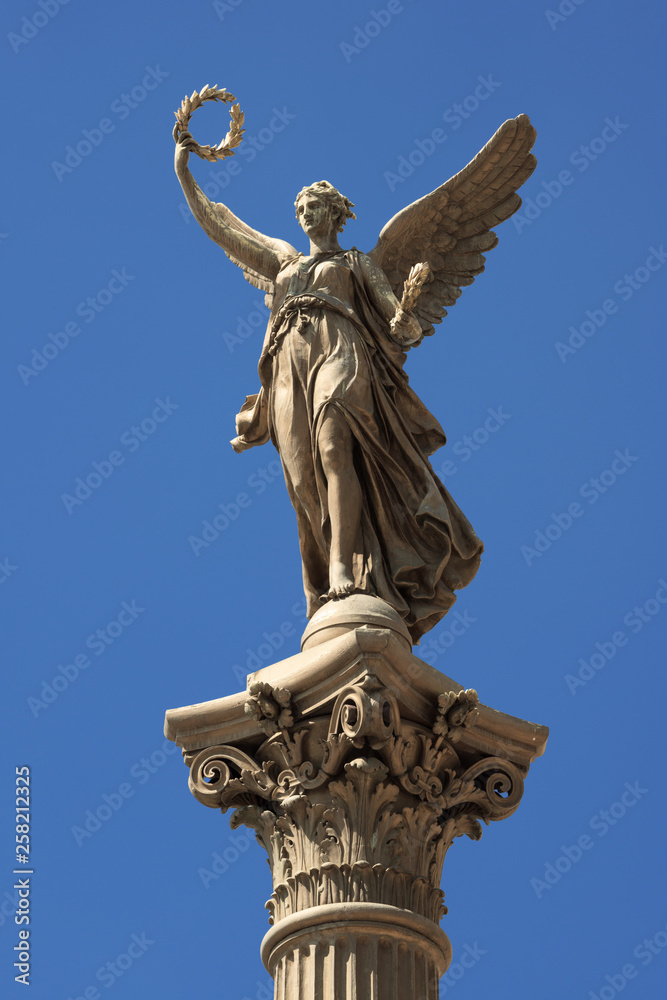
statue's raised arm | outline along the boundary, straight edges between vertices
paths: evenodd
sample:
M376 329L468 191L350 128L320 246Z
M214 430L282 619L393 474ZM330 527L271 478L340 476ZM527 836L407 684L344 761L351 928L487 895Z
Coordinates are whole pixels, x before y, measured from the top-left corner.
M174 165L176 173L191 211L206 234L225 251L230 260L243 269L246 280L265 292L270 306L273 296L275 279L284 261L290 257L296 255L296 250L287 242L267 237L253 229L233 214L230 209L221 203L212 203L197 184L188 167L188 160L191 149L197 145L189 132L179 132L174 129L176 144Z

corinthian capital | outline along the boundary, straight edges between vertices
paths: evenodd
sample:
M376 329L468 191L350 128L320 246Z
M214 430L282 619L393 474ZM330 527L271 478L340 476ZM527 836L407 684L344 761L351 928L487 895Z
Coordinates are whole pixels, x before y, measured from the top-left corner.
M435 984L446 967L448 946L438 924L446 909L440 884L445 856L458 835L479 839L484 825L507 818L518 808L530 762L545 749L547 729L499 713L480 703L476 691L466 690L414 656L396 629L355 625L344 632L250 677L248 690L225 699L167 713L166 733L182 746L194 796L208 807L233 810L231 824L251 826L268 855L274 886L267 907L276 932L280 925L288 938L273 935L270 969L277 977L291 953L284 940L302 941L307 912L322 930L321 908L334 907L338 917L354 905L356 934L364 938L362 903L372 907L377 942L395 934L399 912L407 920L401 933L415 936Z

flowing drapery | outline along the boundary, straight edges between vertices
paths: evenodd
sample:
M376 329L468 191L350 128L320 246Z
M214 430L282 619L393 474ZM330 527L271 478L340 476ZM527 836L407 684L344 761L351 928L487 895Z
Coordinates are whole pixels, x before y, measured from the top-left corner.
M247 399L237 419L238 436L232 443L237 452L272 439L281 457L289 496L296 512L309 617L316 611L329 587L329 555L331 540L326 481L317 446L317 434L328 408L335 407L347 422L354 439L354 462L364 498L357 536L353 570L356 589L383 598L402 615L415 642L439 621L455 601L454 591L470 583L478 568L483 547L471 526L431 468L429 456L446 442L440 425L410 387L403 369L404 354L390 337L387 322L378 314L368 293L358 251L351 250L290 259L278 274L276 299L259 364L261 391Z

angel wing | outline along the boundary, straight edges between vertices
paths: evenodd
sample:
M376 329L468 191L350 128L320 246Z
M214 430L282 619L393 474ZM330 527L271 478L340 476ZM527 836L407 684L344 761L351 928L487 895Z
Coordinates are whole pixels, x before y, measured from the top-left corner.
M505 122L485 146L464 169L434 191L401 210L384 227L375 248L369 254L385 272L396 296L400 300L404 282L412 266L423 261L429 263L432 277L424 284L414 310L425 336L434 334L434 327L447 313L446 306L454 305L464 286L472 284L475 277L484 270L485 258L482 253L496 246L498 239L491 227L507 219L519 209L521 200L516 191L533 172L537 161L530 151L537 135L525 114Z

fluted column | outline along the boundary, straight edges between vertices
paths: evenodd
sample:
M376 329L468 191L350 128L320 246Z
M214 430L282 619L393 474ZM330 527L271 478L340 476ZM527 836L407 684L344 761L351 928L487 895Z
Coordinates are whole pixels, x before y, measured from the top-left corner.
M262 945L262 960L275 981L275 1000L421 1000L438 1000L438 983L451 961L451 945L445 933L429 920L411 912L384 904L370 903L337 903L313 907L287 917L267 932Z

